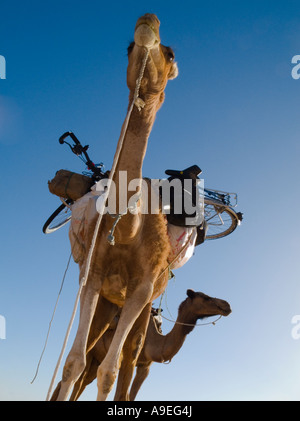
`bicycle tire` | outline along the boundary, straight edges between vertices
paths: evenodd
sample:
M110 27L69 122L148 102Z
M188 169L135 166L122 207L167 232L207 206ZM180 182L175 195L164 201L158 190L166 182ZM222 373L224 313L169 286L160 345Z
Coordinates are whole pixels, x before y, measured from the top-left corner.
M229 235L236 229L240 222L240 219L237 213L230 207L219 201L212 199L204 198L204 217L207 223L208 227L206 237L205 239L208 240L222 238Z
M69 205L74 202L71 200L66 200L66 204L64 204L64 203L57 208L46 221L42 229L43 233L45 234L49 234L54 232L69 222L71 218L71 211L69 207L66 205Z
M206 237L207 240L222 238L232 233L240 223L240 219L237 213L230 207L219 201L212 199L204 198L204 216L208 226ZM71 211L65 204L61 204L50 216L45 223L42 229L43 233L48 234L52 233L68 223L71 218ZM69 205L73 203L71 199L65 202Z

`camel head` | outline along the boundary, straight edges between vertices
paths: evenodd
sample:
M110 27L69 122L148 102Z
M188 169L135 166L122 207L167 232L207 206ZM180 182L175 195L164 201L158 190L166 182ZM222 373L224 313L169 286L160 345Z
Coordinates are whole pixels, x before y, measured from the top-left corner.
M205 317L214 316L218 315L227 316L231 313L231 309L229 303L224 300L216 298L213 298L201 292L196 292L190 289L186 291L188 297L186 301L189 306L189 311L193 313L200 319Z
M176 78L178 74L178 70L177 65L174 60L175 58L173 50L169 47L163 46L160 42L159 28L160 23L157 17L153 14L146 14L139 18L136 24L134 36L134 41L129 45L128 50L127 84L132 94L133 94L145 54L146 49L149 49L149 55L140 89L140 96L145 102L148 96L158 97L158 108L163 103L164 97L164 90L168 80Z

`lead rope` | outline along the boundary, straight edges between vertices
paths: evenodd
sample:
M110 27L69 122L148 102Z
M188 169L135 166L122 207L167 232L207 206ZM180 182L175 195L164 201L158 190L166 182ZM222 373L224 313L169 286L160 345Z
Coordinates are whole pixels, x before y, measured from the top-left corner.
M46 349L49 337L52 324L55 315L59 300L63 287L66 275L68 270L72 255L72 253L70 253L65 271L63 277L61 284L56 302L54 308L51 319L49 323L49 325L44 345L43 349L38 362L35 374L32 380L31 381L31 385L34 382L38 374L39 369L44 353Z
M104 197L99 210L99 216L95 228L91 244L87 258L87 263L85 269L84 275L81 279L72 314L59 358L57 363L47 395L46 400L49 401L52 391L53 385L63 357L76 313L81 293L84 286L85 286L90 268L91 261L97 238L98 233L102 219L104 209L110 190L111 183L109 181L107 188L104 194ZM145 47L145 54L139 76L136 82L136 86L133 99L125 119L122 129L121 135L118 144L111 171L110 172L108 180L112 180L114 175L127 130L130 117L135 104L140 112L145 105L144 101L139 98L139 92L146 65L150 50Z

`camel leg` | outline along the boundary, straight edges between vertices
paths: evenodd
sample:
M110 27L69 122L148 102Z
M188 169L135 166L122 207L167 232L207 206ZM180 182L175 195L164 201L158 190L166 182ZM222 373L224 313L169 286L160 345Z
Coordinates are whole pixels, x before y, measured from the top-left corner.
M85 389L97 376L97 370L99 365L98 361L91 356L87 356L87 365L84 371L80 377L75 384L70 398L70 401L77 401Z
M138 392L140 389L143 383L147 377L149 373L152 362L149 362L149 363L137 366L136 370L136 374L131 387L129 398L130 401L134 401Z
M77 401L80 396L83 392L86 386L92 382L97 376L97 370L99 363L90 355L88 355L87 358L86 366L83 372L80 377L76 382L73 388L73 390L69 400L72 401ZM61 380L57 386L51 397L50 401L56 401L58 397L61 385Z
M87 345L87 353L91 350L103 335L109 327L115 316L117 315L119 308L117 305L110 302L100 295L92 322L89 333Z
M94 289L88 282L83 288L82 291L80 307L80 316L78 328L75 339L64 366L62 379L59 393L57 399L58 401L67 400L72 387L81 374L85 367L86 361L86 351L89 332L95 311L99 295L99 290Z
M123 350L123 356L121 366L118 377L116 393L114 399L116 401L129 401L129 389L130 385L133 375L135 366L140 353L143 346L149 322L149 319L151 311L151 303L148 303L135 323L128 336L124 345Z
M105 332L118 311L118 307L114 304L107 301L104 297L100 296L98 300L97 305L89 333L87 345L87 350L86 365L84 371L79 378L76 383L74 389L78 389L81 382L85 381L84 379L87 374L88 367L90 358L88 353L94 345ZM51 397L50 401L55 401L58 399L59 393L61 386L61 380L57 386ZM75 400L74 397L75 395L73 390L70 400ZM76 399L76 401L83 390L82 390ZM94 377L88 384L96 377L96 373ZM97 366L98 368L99 362ZM105 315L105 317L102 316Z
M121 313L120 319L109 350L105 358L99 367L97 373L98 395L97 400L106 400L107 397L112 388L118 372L120 356L123 348L124 343L133 325L146 305L150 302L153 291L153 283L145 281L136 288L129 297L126 297L125 303Z
M109 327L111 322L118 312L118 306L106 300L104 297L100 296L97 305L91 326L88 338L87 346L87 350L86 363L85 368L80 377L76 382L73 389L70 399L70 401L76 401L80 396L83 392L86 386L92 382L97 376L97 369L100 363L91 355L91 350L94 346L99 340ZM105 357L103 355L102 359Z
M50 399L50 401L56 401L58 397L61 385L61 380L57 385Z

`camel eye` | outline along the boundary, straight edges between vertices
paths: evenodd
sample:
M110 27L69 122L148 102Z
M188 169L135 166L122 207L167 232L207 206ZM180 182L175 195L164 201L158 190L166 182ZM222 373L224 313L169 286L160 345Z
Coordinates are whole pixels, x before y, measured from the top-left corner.
M174 61L175 57L175 55L173 51L170 47L168 47L167 52L167 57L170 62L173 61Z

